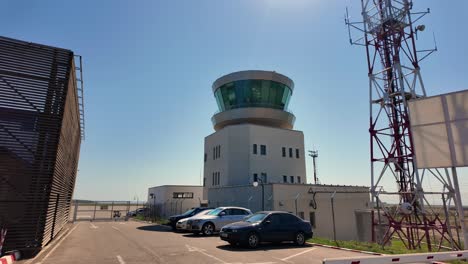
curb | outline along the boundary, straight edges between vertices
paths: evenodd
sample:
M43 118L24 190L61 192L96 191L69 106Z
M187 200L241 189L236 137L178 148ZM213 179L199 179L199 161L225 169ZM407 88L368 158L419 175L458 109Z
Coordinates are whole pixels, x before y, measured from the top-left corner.
M15 251L6 252L7 255L4 256L0 258L0 264L11 264L15 261L20 259L20 252L15 250Z
M351 252L360 253L377 256L385 256L388 254L376 253L377 252L364 251L352 249L340 247L327 245L309 242L306 242L306 244L328 248L342 250ZM446 264L448 263L433 261L435 262L430 262L433 264Z
M377 256L381 256L385 255L385 254L373 252L368 251L364 251L352 249L340 247L327 245L315 243L309 242L307 242L307 244L317 246L334 249L342 250L351 252L367 254Z

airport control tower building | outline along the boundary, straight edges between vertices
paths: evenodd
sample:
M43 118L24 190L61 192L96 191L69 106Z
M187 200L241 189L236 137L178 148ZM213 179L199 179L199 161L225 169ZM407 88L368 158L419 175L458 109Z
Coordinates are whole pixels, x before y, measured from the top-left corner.
M294 89L294 82L289 78L276 72L252 70L236 72L221 77L214 82L212 88L219 110L212 118L213 125L216 132L206 137L204 147L204 198L209 200L208 189L232 186L241 186L250 185L255 181L267 184L272 183L305 184L306 180L304 137L302 131L293 130L295 118L294 114L288 111L288 105Z

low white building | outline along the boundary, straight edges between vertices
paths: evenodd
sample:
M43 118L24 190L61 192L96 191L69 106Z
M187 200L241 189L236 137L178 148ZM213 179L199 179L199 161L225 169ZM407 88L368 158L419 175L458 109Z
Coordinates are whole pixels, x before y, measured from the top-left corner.
M207 201L204 201L202 196L203 192L203 186L185 185L161 185L163 186L152 187L148 189L148 203L155 211L155 215L166 218L172 215L180 214L194 207L205 206Z
M360 212L369 208L369 187L359 186L347 186L300 184L267 183L263 187L263 202L262 199L262 185L256 187L249 185L210 188L208 194L210 207L227 206L236 206L248 208L253 212L261 211L262 207L266 210L288 211L306 220L310 221L314 229L315 236L329 238L333 238L333 217L335 222L336 238L340 240L371 240L370 233L360 234L361 230L357 228L358 223L362 224L361 216ZM371 230L372 226L369 222L367 227L361 227L365 230ZM333 210L332 212L332 197L333 193Z

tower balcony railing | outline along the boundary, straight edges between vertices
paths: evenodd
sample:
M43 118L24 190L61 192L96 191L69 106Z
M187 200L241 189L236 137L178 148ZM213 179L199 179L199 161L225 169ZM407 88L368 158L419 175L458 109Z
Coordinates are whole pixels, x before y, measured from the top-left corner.
M235 109L244 108L270 108L284 111L290 113L294 115L294 113L291 109L287 108L284 108L284 106L274 105L276 104L258 103L245 103L243 104L238 104L227 107L226 106L224 110L218 110L213 114L215 115L219 113Z

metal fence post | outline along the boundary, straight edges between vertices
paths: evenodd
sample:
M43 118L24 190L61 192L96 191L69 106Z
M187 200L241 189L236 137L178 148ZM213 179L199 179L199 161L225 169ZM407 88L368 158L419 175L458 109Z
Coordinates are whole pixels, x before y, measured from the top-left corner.
M95 201L95 205L94 210L93 219L91 220L95 220L96 214L97 201Z
M336 191L332 194L331 199L331 204L332 214L333 230L333 236L335 243L336 241L336 232L335 219L334 202L334 197L336 193Z
M75 201L74 211L73 220L73 224L77 219L78 206L78 202L76 201Z
M112 201L112 204L110 212L111 212L111 218L110 216L111 220L113 217L113 213L114 201Z

